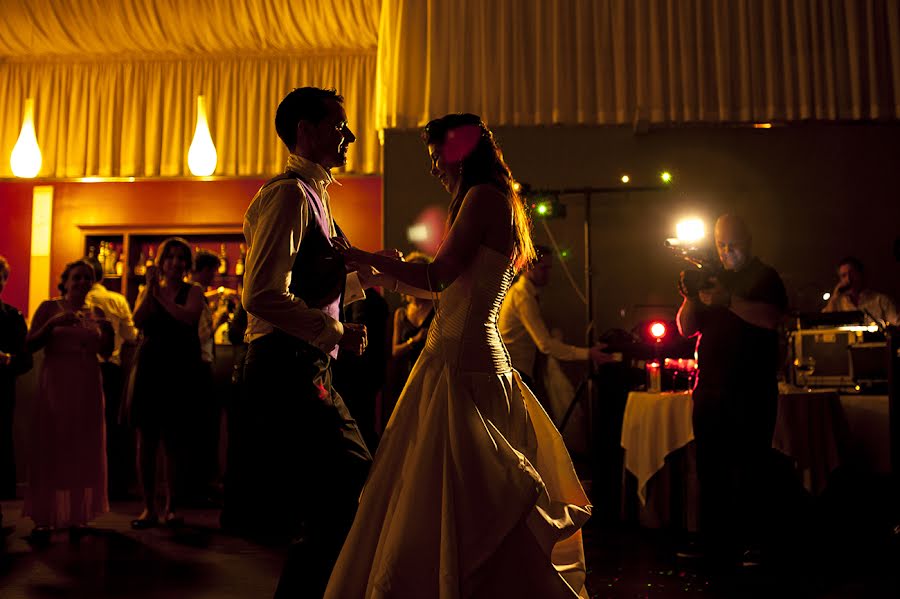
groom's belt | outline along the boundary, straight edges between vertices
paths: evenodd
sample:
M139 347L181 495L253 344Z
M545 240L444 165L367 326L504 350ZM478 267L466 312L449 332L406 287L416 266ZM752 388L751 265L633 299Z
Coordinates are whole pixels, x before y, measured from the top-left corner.
M250 347L256 348L257 350L268 351L288 352L295 353L295 357L300 359L321 360L329 359L328 355L320 349L306 341L285 332L279 329L275 328L272 332L260 336L253 339L249 342Z

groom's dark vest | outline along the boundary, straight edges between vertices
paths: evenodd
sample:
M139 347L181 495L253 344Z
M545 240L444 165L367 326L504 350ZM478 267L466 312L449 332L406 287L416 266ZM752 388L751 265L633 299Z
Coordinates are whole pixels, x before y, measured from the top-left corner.
M292 268L291 282L288 289L290 293L302 299L309 307L319 309L335 320L341 320L344 287L346 282L346 270L343 256L333 247L330 234L331 224L322 200L313 186L304 181L298 173L289 171L268 181L263 187L288 179L295 179L305 192L310 217ZM338 346L323 350L334 359L338 356ZM346 238L335 222L335 229L339 237Z

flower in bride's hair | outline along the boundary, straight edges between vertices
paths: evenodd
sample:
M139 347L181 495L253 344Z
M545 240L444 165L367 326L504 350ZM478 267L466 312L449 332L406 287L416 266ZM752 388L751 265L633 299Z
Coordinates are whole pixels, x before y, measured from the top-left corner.
M450 163L455 163L461 161L474 149L482 135L483 131L478 125L463 125L448 131L442 150L444 159Z

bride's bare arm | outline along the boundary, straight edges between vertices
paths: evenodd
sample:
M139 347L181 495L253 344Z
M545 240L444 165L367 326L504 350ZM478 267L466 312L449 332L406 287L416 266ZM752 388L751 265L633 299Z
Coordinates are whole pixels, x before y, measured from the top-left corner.
M398 290L411 295L409 287L433 293L440 292L448 286L472 263L480 245L492 234L505 236L505 242L496 246L507 246L512 227L512 215L509 202L505 195L493 186L479 185L470 189L463 201L457 217L433 262L429 264L403 262L399 260L350 248L346 254L348 261L369 264L398 282Z

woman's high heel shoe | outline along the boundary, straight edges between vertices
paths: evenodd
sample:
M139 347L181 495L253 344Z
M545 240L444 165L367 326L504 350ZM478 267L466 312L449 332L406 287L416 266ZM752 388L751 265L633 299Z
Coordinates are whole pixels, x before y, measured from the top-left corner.
M156 516L151 517L139 518L132 520L130 524L132 529L139 530L144 530L157 527L159 526L159 522Z

